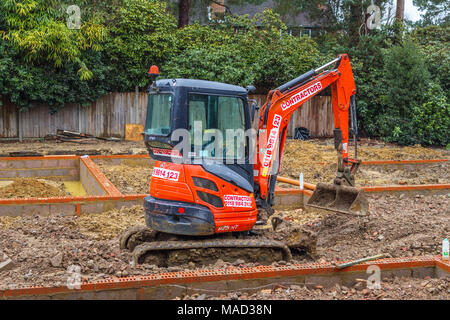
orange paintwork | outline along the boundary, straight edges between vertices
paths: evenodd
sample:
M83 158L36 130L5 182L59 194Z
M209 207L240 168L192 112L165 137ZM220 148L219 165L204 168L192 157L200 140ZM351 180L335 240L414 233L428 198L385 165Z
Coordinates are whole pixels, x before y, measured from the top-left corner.
M186 165L156 161L155 168L162 167L166 169L180 172L178 181L173 181L156 177L152 177L150 188L150 193L153 198L194 203L208 207L213 214L217 233L233 231L246 231L252 229L257 220L257 212L255 200L253 194L239 188L207 172L199 165ZM251 200L251 208L231 207L225 206L225 195L249 196ZM220 208L215 207L199 198L196 191L203 191L217 196L222 199L224 206ZM191 177L199 177L213 181L217 185L218 191L214 191L195 186Z
M306 102L329 86L331 87L335 128L341 128L343 140L344 150L342 154L344 159L348 157L348 126L350 98L356 93L356 89L350 62L347 54L342 54L341 62L336 70L326 71L314 77L303 85L284 94L278 90L271 91L266 102L260 111L259 130L265 129L267 139L258 139L258 145L257 150L264 150L270 146L270 137L273 130L278 130L276 138L281 137L279 148L280 162L279 171L281 168L281 159L284 149L288 124L292 114ZM275 154L273 154L267 164L265 164L264 154L258 154L257 161L253 168L260 172L255 178L255 183L259 184L261 192L261 198L266 199L268 192L268 185L270 176L267 172L267 166L270 169ZM270 102L270 108L267 116L266 127L264 128L264 116Z
M260 111L259 130L260 135L265 128L266 137L260 136L258 140L256 163L253 169L259 173L254 178L255 185L259 185L261 199L266 199L268 192L269 172L277 147L277 142L280 141L279 150L279 155L283 154L289 120L294 111L302 106L302 104L329 86L331 87L335 127L341 129L344 149L342 155L344 159L348 158L348 127L350 98L357 92L348 56L343 53L337 69L330 71L326 71L314 77L303 85L290 91L283 93L276 89L269 93L267 101ZM150 193L154 198L181 201L200 204L206 206L212 211L216 227L216 232L243 231L250 230L256 222L257 212L254 196L215 176L206 172L200 165L184 165L157 161L155 168L162 167L168 170L179 172L179 176L177 182L163 177L152 177L150 188ZM225 203L227 195L251 197L251 208L226 207ZM203 191L221 197L225 207L218 208L201 200L198 196L196 191ZM200 188L195 186L192 180L193 175L214 181L220 190L216 192ZM173 172L163 170L162 174L174 175ZM270 109L266 112L270 104Z
M80 161L83 162L92 175L97 181L107 194L111 196L120 196L122 195L120 191L115 187L103 173L99 167L88 157L87 158L81 157L80 156Z

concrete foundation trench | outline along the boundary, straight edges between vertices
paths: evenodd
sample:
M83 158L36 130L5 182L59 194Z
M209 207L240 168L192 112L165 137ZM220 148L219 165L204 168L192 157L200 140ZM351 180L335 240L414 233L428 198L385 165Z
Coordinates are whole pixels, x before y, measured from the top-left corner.
M136 273L128 268L129 256L124 256L125 261L116 272L114 263L110 263L112 269L98 270L88 268L90 274L103 274L102 278L90 275L73 287L62 281L67 278L66 264L76 265L77 260L69 261L73 254L64 253L59 264L42 257L43 263L49 263L52 272L58 269L60 282L52 283L50 275L46 281L27 281L20 277L19 284L8 283L9 279L13 279L14 268L27 258L10 256L6 249L0 248L0 299L18 298L33 299L165 299L206 295L210 297L226 296L229 292L240 292L248 296L254 292L299 286L321 290L335 286L352 287L368 278L368 268L375 266L380 272L380 280L395 277L406 277L426 279L449 279L450 265L437 256L441 239L436 236L449 231L448 199L450 183L412 184L401 172L419 172L436 165L448 174L448 161L438 160L377 161L365 162L362 166L366 176L373 176L377 183L362 186L370 198L382 202L391 199L398 205L404 199L411 199L411 208L416 208L416 204L427 204L432 214L436 210L437 219L443 226L432 239L411 238L411 243L420 243L419 250L413 246L397 255L396 235L391 237L394 244L384 246L390 251L387 258L364 263L342 269L335 267L340 263L354 257L349 254L339 261L339 253L347 247L339 242L339 237L326 232L324 249L320 252L319 259L306 258L300 261L263 266L256 264L218 262L213 268L197 268L187 265L181 268L162 270L157 268L141 269ZM0 228L8 237L9 228L20 221L24 226L41 223L39 219L55 220L54 224L62 223L66 226L78 224L69 219L87 219L86 224L96 225L88 218L111 214L111 219L131 208L140 216L144 213L138 209L146 195L151 177L153 162L145 155L79 156L7 157L0 158ZM351 225L349 221L342 222L319 213L311 212L302 207L314 190L314 184L305 183L304 191L299 189L297 180L282 177L276 190L275 208L286 221L295 221L313 228L321 228L325 225L343 230ZM83 240L93 244L98 255L109 255L103 260L120 259L119 253L107 247L109 242L102 242L105 252L95 246L95 240L116 241L113 236L88 238L96 232L95 226L90 232L79 237ZM360 236L372 243L381 242L391 231L382 229L372 230L370 220ZM399 177L407 182L400 184L380 185L380 181L388 181L389 175ZM331 251L334 255L334 262L324 259ZM377 213L378 206L374 200L372 207ZM438 199L438 207L429 199ZM433 214L426 217L433 224ZM85 272L85 265L81 265L81 275ZM11 233L24 232L22 227ZM121 229L120 225L112 234Z

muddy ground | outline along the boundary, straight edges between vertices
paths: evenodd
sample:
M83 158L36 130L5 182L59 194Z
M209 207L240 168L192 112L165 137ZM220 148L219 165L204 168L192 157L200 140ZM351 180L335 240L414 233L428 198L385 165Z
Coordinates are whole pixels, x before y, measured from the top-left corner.
M445 184L450 182L450 165L446 162L442 163L434 163L418 166L412 169L405 167L366 165L362 165L355 176L356 186L401 185L437 184ZM315 164L307 166L309 169L305 172L292 169L288 166L281 171L281 176L287 177L298 180L299 176L299 172L303 172L305 181L314 184L321 182L332 183L336 176L337 168L337 164Z
M14 142L0 142L0 156L19 156L28 153L31 155L59 155L64 154L75 155L100 155L123 154L148 154L144 144L144 142L122 141L108 141L98 140L94 142L85 143L81 144L77 143L52 141L37 141Z
M281 176L297 179L302 171L306 182L315 184L319 182L332 182L335 176L337 168L336 161L336 153L333 139L315 139L306 141L292 140L287 141L285 150L282 160ZM98 140L95 144L82 144L54 142L0 143L0 155L14 155L14 152L26 152L44 154L102 154L106 155L115 154L148 154L143 142L130 142L126 141L112 142ZM396 168L390 168L386 170L371 166L361 166L356 178L357 185L366 186L370 185L407 184L427 184L450 183L450 166L444 162L425 166L416 170L403 170ZM450 151L442 149L424 148L419 146L407 147L388 144L374 140L362 139L358 148L358 158L364 161L379 160L445 159L449 159ZM99 164L105 174L119 189L123 194L147 193L152 170L152 161L149 166L144 160L141 164L123 162L121 165L112 165L105 161L100 161ZM350 156L354 157L354 150L351 145L349 151Z
M305 141L291 140L287 142L282 161L281 176L298 179L300 172L303 172L305 181L315 184L319 182L332 182L336 174L337 168L337 156L332 138L323 140L317 140ZM402 170L394 167L385 170L375 166L361 166L356 176L356 183L363 186L372 185L405 184L425 184L450 183L450 166L444 162L425 166L416 170ZM358 159L364 161L387 160L411 160L434 159L446 159L450 158L450 152L442 149L423 148L419 146L405 147L373 141L364 140L362 145L358 146ZM349 156L354 158L354 149L350 146Z
M23 152L36 153L44 155L53 154L77 154L81 155L90 154L147 154L144 142L122 141L109 141L97 140L96 142L81 144L66 142L48 141L0 142L0 156L12 156L18 152ZM424 148L419 146L407 147L386 143L380 141L367 139L361 139L358 145L358 157L363 160L403 160L426 159L445 159L449 158L450 152L442 149L428 148ZM284 159L291 164L293 168L299 168L310 162L323 162L334 163L336 160L336 153L334 149L334 139L313 139L304 141L288 139L286 145ZM354 157L354 151L353 146L349 146L349 156Z
M106 159L96 162L106 176L119 190L122 194L149 194L149 189L150 181L152 174L154 162L146 159L129 159L125 160L118 165L112 163Z
M24 287L32 285L64 285L68 275L66 271L70 265L80 265L84 280L97 280L111 277L147 274L171 271L186 271L198 268L221 268L253 266L258 264L248 263L239 259L232 263L217 260L214 264L198 267L187 261L184 265L161 268L147 264L133 266L131 254L125 251L121 252L118 245L118 234L128 226L143 223L143 212L140 206L100 214L84 215L77 217L0 217L0 250L14 261L14 266L9 270L0 271L0 289L5 288ZM384 253L392 257L405 257L417 255L440 254L442 238L448 237L450 229L449 195L417 196L418 197L370 195L369 200L371 212L368 218L349 217L340 215L318 214L312 213L304 214L302 210L280 211L276 213L284 220L277 229L281 236L293 223L317 232L318 236L317 254L313 257L309 256L297 257L289 263L318 261L323 262L333 262L360 258L380 253Z
M41 198L54 197L60 197L69 196L65 189L63 182L36 178L17 178L10 183L5 186L0 186L0 199L23 198L37 197Z
M367 289L362 282L358 282L352 287L348 287L337 284L333 287L329 288L324 288L319 285L302 285L285 283L272 285L260 289L256 292L238 292L220 293L215 295L199 294L194 294L190 296L178 297L174 300L279 300L381 300L448 300L450 297L450 277L439 279L433 279L427 278L423 279L404 277L392 277L382 281L380 289Z

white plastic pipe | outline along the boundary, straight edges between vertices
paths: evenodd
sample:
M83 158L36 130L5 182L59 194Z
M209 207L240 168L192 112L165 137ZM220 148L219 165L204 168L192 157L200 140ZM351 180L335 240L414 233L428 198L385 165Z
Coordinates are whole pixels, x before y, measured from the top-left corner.
M304 177L302 172L301 171L299 178L299 182L300 190L304 190Z

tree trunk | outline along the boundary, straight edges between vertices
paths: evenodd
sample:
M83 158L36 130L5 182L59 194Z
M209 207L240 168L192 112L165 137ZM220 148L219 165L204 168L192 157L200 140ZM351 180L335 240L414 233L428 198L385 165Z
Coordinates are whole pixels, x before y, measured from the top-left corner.
M349 37L352 43L357 44L359 41L359 34L361 25L364 23L364 19L362 13L362 4L355 2L357 3L351 3L349 7L349 11L348 26Z
M189 24L189 12L191 1L192 0L179 0L179 11L178 24L178 28L182 28L187 25Z
M399 21L403 21L404 19L404 0L397 0L396 11L396 19Z

